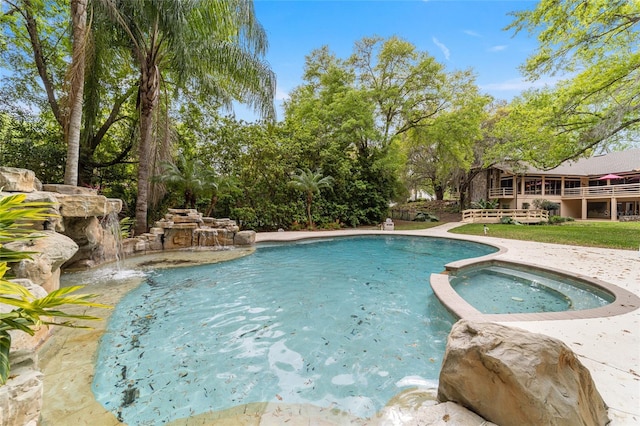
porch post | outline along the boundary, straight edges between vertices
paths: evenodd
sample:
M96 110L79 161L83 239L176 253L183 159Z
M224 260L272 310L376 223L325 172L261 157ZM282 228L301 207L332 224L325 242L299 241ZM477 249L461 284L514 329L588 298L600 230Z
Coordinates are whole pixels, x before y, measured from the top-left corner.
M612 197L610 203L611 201L611 210L610 208L611 214L611 220L613 221L617 220L617 199L614 197Z
M587 218L587 199L583 197L581 201L582 201L581 218L582 220L586 220Z

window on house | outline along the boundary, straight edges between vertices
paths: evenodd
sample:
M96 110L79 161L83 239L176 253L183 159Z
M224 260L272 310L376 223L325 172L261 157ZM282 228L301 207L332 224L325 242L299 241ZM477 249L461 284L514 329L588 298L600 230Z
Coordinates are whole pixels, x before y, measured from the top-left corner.
M561 195L562 185L561 186L562 183L560 179L548 179L546 180L545 181L545 194L552 195Z
M525 194L541 194L542 192L542 181L541 177L534 177L532 178L525 178Z
M578 188L582 185L580 185L580 180L578 179L565 179L564 184L565 189L568 188Z

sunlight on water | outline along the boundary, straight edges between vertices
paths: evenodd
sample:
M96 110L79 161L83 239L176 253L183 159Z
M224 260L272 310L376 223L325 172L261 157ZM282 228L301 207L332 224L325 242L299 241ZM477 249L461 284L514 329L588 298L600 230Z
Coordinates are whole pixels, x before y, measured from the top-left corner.
M101 342L93 388L97 400L127 423L133 425L159 424L176 419L254 402L302 403L340 409L361 417L371 416L405 388L435 387L452 318L434 297L429 284L430 273L443 271L443 264L456 260L484 255L496 251L492 247L453 240L401 237L364 237L298 244L271 245L259 248L253 255L218 264L151 272L141 286L131 292L118 304Z

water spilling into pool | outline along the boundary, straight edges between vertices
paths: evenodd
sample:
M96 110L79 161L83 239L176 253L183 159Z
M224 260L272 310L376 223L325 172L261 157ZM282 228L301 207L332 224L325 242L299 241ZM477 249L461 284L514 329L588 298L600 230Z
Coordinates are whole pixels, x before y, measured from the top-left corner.
M357 237L261 247L252 255L219 264L157 271L149 274L145 283L127 295L116 307L100 346L93 388L97 400L129 425L159 424L181 418L255 402L279 402L335 408L363 417L371 416L406 387L435 386L446 341L453 319L436 300L429 285L429 274L443 270L443 265L451 261L484 255L495 251L493 247L453 240L405 237Z

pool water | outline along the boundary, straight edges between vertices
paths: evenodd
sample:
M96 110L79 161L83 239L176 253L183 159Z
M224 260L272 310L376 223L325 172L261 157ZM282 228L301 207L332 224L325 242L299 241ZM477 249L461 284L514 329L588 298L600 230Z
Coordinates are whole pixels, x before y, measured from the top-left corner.
M532 313L568 311L597 308L613 302L614 298L611 294L581 281L559 276L555 274L509 267L497 266L488 266L461 271L458 275L450 277L450 283L457 293L479 311L486 314Z
M429 284L430 273L443 271L443 264L456 260L480 256L496 251L494 247L461 241L413 237L387 236L314 240L293 244L262 246L252 255L228 262L202 266L161 270L151 273L143 284L123 298L112 315L98 352L93 389L96 399L129 425L150 425L256 402L274 402L308 404L342 410L361 417L369 417L379 410L395 395L410 386L435 387L449 330L454 320L435 298Z

